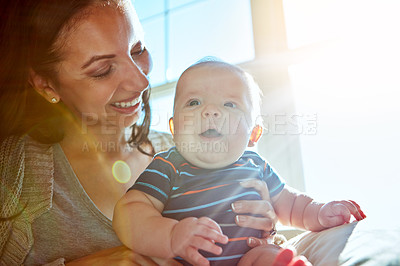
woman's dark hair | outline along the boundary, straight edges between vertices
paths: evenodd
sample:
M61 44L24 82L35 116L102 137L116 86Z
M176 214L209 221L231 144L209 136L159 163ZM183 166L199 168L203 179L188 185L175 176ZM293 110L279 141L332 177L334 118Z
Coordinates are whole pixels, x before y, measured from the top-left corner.
M56 73L55 64L63 58L60 49L63 36L60 35L67 30L73 30L74 23L79 22L79 15L84 15L84 9L97 3L109 4L107 0L13 0L6 3L1 7L0 46L2 53L0 57L0 141L11 135L21 135L28 134L38 141L44 143L56 143L63 139L63 127L68 111L62 103L52 104L48 102L34 90L29 81L29 71L32 70L44 77L54 77ZM143 122L139 125L132 126L132 133L129 143L143 153L150 155L140 147L144 144L150 144L148 138L150 123L149 89L143 93L143 107L144 115Z

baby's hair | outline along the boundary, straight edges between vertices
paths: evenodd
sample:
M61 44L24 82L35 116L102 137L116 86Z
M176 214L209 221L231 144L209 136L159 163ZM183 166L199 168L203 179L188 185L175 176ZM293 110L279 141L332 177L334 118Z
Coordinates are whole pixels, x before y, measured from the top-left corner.
M254 79L252 75L247 72L240 67L236 65L228 63L215 56L207 56L202 58L193 64L188 67L181 75L181 77L188 71L194 68L199 67L205 65L209 65L220 66L228 68L235 71L244 77L250 90L250 94L253 107L254 119L254 124L262 125L261 108L261 104L262 92L260 88Z

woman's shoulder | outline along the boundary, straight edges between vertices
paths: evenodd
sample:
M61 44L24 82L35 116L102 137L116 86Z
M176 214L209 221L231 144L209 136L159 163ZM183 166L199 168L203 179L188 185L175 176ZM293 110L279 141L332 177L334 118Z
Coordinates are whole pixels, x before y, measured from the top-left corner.
M24 135L20 136L16 135L12 135L0 140L0 156L4 157L5 155L10 156L11 156L16 153L19 153L25 149L31 147L38 149L47 150L53 145L51 144L41 143L28 135Z
M18 136L12 135L0 140L0 155L2 160L6 156L8 156L13 154L23 149L25 141L25 137Z
M51 207L53 171L54 172L53 166L52 145L39 143L29 136L10 136L0 141L0 164L1 184L8 189L5 191L0 189L0 195L4 201L0 208L0 216L6 219L3 222L4 226L0 228L0 252L2 255L2 261L8 261L6 264L21 265L24 259L33 242L32 234L30 226L31 222L45 212ZM21 237L24 237L25 241L20 241ZM16 216L10 220L6 218ZM23 205L24 211L20 212Z
M25 138L17 136L10 136L1 140L0 147L0 167L1 179L3 183L8 181L15 182L11 178L19 175L24 170L25 146Z
M157 153L168 150L169 149L174 146L174 144L173 139L171 134L164 132L152 130L151 129L148 137L154 149L155 153Z
M52 155L51 150L52 144L47 144L41 143L37 141L28 135L19 136L13 135L5 138L0 141L0 164L2 168L7 166L11 164L16 164L25 160L29 156L38 157L37 159L43 161L43 155Z
M11 136L2 140L0 146L0 165L1 181L9 190L8 196L14 196L23 198L30 195L25 195L22 191L30 191L30 194L41 195L37 198L41 198L44 201L48 201L52 193L52 185L54 169L53 159L52 144L43 144L26 135L22 136ZM49 204L44 204L47 209ZM12 208L7 208L12 212ZM6 217L11 215L5 215Z

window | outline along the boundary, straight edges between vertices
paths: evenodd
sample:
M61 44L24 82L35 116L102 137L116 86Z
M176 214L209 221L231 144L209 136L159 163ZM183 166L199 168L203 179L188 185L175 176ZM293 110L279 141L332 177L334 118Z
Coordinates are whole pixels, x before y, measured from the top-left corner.
M183 70L205 56L215 56L228 62L237 64L255 59L250 2L250 0L141 0L134 0L133 2L145 32L145 41L153 59L153 69L150 75L150 83L153 89L151 101L152 111L152 128L163 131L168 131L168 118L172 116L173 90L174 84Z
M155 62L153 70L149 77L153 87L176 80L182 71L195 62L205 56L215 56L231 63L241 63L254 59L254 48L250 4L250 0L184 0L135 0L134 4L144 29L145 33L146 44Z
M396 225L400 215L393 211L395 205L390 203L398 202L398 172L400 121L399 117L400 109L398 104L400 81L399 77L400 43L398 32L400 2L389 0L376 1L345 0L283 0L287 30L288 45L294 53L303 55L302 60L289 65L289 73L293 89L297 113L317 113L317 131L315 135L300 135L301 148L307 192L321 200L344 199L356 199L369 217L370 221L381 227L382 217L385 217L385 226Z

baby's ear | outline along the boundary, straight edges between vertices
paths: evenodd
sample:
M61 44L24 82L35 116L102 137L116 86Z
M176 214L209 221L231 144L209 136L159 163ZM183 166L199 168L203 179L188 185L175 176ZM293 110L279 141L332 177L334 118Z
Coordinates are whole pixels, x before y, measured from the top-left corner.
M169 120L169 128L172 135L174 135L174 129L173 118L172 116Z
M255 143L259 140L262 134L263 129L262 126L258 125L256 125L253 129L249 139L248 147L254 147Z
M60 99L60 97L56 91L50 83L49 79L46 78L36 73L34 70L30 69L29 74L29 82L30 84L35 90L38 93L44 98L51 103L57 103Z

